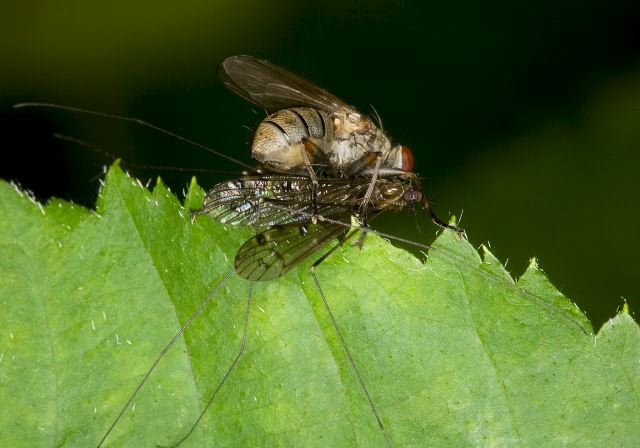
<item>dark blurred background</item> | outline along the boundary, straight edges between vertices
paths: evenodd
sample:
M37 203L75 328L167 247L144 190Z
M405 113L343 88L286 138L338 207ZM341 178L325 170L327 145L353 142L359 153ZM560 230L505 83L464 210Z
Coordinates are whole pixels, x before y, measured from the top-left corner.
M0 97L3 158L0 174L33 191L41 201L55 195L91 207L98 191L97 177L110 159L51 136L55 132L83 139L133 164L209 168L228 172L197 177L205 188L238 173L238 168L195 148L131 124L65 112L37 109L12 111L11 104L26 101L52 102L141 118L249 162L250 131L264 115L262 111L228 92L216 78L216 65L229 55L250 54L266 58L310 79L368 113L374 104L391 136L415 150L417 167L439 216L464 213L461 223L475 245L486 241L514 274L519 275L534 255L557 286L576 302L599 327L626 299L634 312L640 305L640 288L637 281L640 251L637 167L640 161L640 8L638 1L434 2L415 1L299 2L274 1L216 2L189 0L148 3L117 1L103 3L62 0L0 3ZM381 226L410 239L431 240L436 230L422 221L420 235L414 217L409 213L387 219ZM151 180L160 174L179 194L191 174L130 168L135 175Z

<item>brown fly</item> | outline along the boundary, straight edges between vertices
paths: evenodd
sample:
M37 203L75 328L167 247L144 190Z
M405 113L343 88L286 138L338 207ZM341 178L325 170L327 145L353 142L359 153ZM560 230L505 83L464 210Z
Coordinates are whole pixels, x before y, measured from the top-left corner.
M459 228L448 226L434 215L413 169L413 155L406 146L392 144L391 139L365 115L320 87L272 63L249 56L235 56L227 59L219 66L220 77L228 87L246 99L266 109L270 114L257 126L251 146L253 157L260 162L264 171L277 173L258 177L246 177L220 184L209 191L202 211L223 222L256 225L258 230L265 229L244 244L237 254L235 265L238 273L249 280L270 280L285 274L297 264L321 248L329 240L346 232L339 225L318 221L318 216L347 221L351 215L360 218L366 228L368 218L386 210L398 210L410 205L422 204L427 214L436 225L461 232Z

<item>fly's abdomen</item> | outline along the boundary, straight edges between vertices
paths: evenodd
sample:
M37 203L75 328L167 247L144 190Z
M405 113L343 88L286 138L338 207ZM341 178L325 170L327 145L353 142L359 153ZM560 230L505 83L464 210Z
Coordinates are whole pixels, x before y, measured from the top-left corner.
M252 152L254 157L269 168L282 172L299 171L305 167L302 152L306 150L303 143L306 138L315 144L322 147L327 138L330 121L324 112L308 107L294 107L275 112L262 121L256 130L252 144ZM307 154L312 164L315 154L307 150Z

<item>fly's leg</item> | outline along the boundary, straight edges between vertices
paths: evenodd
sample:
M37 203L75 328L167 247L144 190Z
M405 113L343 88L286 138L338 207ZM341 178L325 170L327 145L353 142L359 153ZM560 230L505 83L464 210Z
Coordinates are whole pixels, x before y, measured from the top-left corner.
M424 194L421 201L425 209L426 214L431 220L434 224L444 229L448 229L452 230L456 232L457 236L461 236L464 231L461 227L457 226L450 225L445 223L438 218L433 211L427 198Z
M363 230L355 244L357 247L362 248L366 235L366 230L368 223L368 207L379 175L382 158L378 152L368 152L359 160L354 163L362 164L362 168L369 166L375 162L372 175L371 180L360 205L359 210L359 214L361 218L363 226Z
M349 363L357 378L359 384L367 400L368 404L388 447L392 446L391 441L372 397L356 364L350 352L340 329L319 282L316 272L317 267L332 254L335 250L343 245L353 234L346 236L343 240L328 251L311 266L310 271L315 284L334 329L339 339L347 357Z
M178 441L174 444L165 447L167 448L174 448L182 444L194 431L213 402L218 393L235 367L244 351L246 345L249 319L252 296L252 288L253 284L251 281L249 284L247 304L246 309L243 330L243 334L240 348L232 363L217 386L200 414L187 433Z
M190 317L164 348L160 353L146 373L114 420L105 433L97 446L99 448L103 445L105 441L120 420L124 413L129 407L150 376L166 353L173 347L178 339L195 318L201 313L204 308L214 297L218 291L223 286L234 271L232 268L224 277Z
M423 192L420 183L418 179L414 173L405 173L412 178L412 183L416 185L420 195L416 200L421 202L424 208L428 218L437 226L443 229L449 229L455 231L457 236L460 237L464 233L463 229L456 225L450 225L445 223L438 218L433 211L428 200L426 196Z
M361 248L367 235L366 229L368 222L368 215L367 210L371 201L371 197L380 173L380 166L383 162L379 152L368 151L364 155L347 166L342 173L342 176L347 177L357 176L364 171L372 170L371 176L371 180L358 210L358 216L362 222L362 227L366 230L363 230L358 240L353 244ZM373 170L371 167L373 164Z
M113 114L51 103L31 102L14 104L12 108L47 108L68 111L83 114L97 116L120 121L132 123L142 126L204 150L244 167L249 170L253 170L254 167L225 154L208 147L170 131L140 119L131 117L121 116Z
M375 165L373 171L372 177L367 190L363 198L362 202L360 206L360 210L364 223L366 224L367 213L367 209L371 199L376 182L378 178L380 167L382 160L378 153L375 153Z
M342 177L353 177L364 174L369 174L372 167L380 156L381 152L365 151L362 156L346 166L341 173Z
M313 214L312 220L315 224L316 216L318 213L318 197L317 199L319 183L317 176L314 170L309 157L310 153L314 158L316 154L320 153L320 148L309 139L306 138L302 140L303 146L301 149L302 158L306 169L312 182L312 189L311 194Z
M346 178L359 175L366 171L372 170L371 176L371 180L359 207L358 216L361 220L363 229L358 239L354 244L360 248L363 246L366 235L366 230L368 223L368 208L380 171L380 167L382 162L381 153L369 151L361 157L350 164L342 171L341 176Z
M193 432L213 402L218 393L235 367L244 351L246 346L248 326L251 302L252 300L252 291L253 283L249 282L248 296L241 345L239 351L212 394L207 403L187 433L177 442L164 448L174 448L182 444ZM260 201L254 204L256 211L255 232L258 233L260 228L260 214L262 202Z

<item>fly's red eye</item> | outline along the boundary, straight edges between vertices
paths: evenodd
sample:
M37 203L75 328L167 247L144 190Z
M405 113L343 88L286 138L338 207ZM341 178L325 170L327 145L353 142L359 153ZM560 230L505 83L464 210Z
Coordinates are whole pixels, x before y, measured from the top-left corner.
M402 154L402 170L407 172L411 172L413 170L414 164L414 159L413 155L411 151L408 147L403 145L401 148Z

